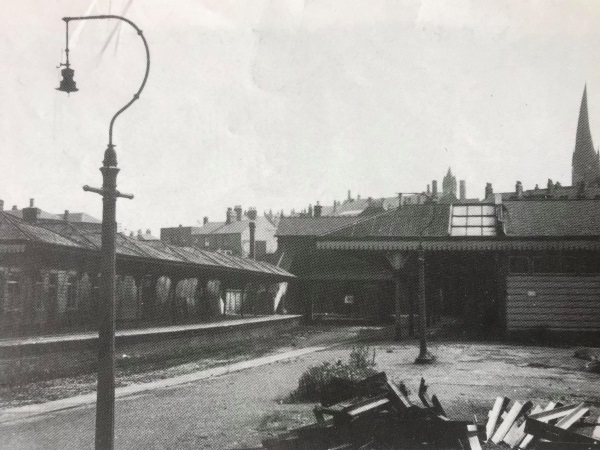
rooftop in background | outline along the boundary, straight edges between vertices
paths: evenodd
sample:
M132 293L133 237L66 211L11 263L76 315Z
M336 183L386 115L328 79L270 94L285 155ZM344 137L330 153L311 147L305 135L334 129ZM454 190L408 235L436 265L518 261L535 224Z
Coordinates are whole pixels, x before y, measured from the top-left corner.
M572 200L566 199L546 200L526 199L505 201L497 204L492 203L466 204L459 202L452 204L431 203L420 205L407 205L372 216L350 217L322 217L282 218L276 236L281 237L321 237L332 240L345 239L382 239L386 238L417 239L422 235L425 239L433 238L464 239L492 239L496 240L520 238L600 238L600 200L590 199Z
M584 188L573 186L563 186L558 183L554 183L550 179L545 188L539 188L538 184L534 189L523 190L518 181L514 192L505 192L501 194L503 201L510 200L530 199L541 200L552 200L561 199L559 200L584 198L593 199L600 199L600 186L585 186ZM548 187L550 183L552 186Z
M76 213L68 212L68 220L72 222L81 223L101 223L100 220L84 212L74 212ZM65 214L53 214L39 209L38 219L50 221L53 220L57 221L61 221L65 220ZM23 214L22 209L18 209L15 204L11 210L5 210L5 212L19 218L23 218Z
M532 200L510 201L503 202L505 225L506 236L531 237L572 237L589 236L600 237L600 200L585 199L587 200Z

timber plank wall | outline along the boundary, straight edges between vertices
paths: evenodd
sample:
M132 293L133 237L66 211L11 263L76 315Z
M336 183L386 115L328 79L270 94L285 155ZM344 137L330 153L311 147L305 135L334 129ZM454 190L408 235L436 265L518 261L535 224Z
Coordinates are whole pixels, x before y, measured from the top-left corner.
M543 328L553 331L595 332L600 331L600 275L584 276L548 275L508 275L507 280L507 328L509 332L517 332Z

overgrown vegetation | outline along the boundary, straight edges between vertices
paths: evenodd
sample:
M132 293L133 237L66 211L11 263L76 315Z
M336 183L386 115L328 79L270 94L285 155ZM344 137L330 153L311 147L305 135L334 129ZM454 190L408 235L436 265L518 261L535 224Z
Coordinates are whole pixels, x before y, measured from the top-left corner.
M332 382L345 383L343 382L352 383L361 380L376 373L375 366L375 350L365 346L353 347L349 355L348 363L338 359L336 362L324 362L316 366L309 367L300 377L297 389L291 393L287 400L291 402L312 402L319 401Z

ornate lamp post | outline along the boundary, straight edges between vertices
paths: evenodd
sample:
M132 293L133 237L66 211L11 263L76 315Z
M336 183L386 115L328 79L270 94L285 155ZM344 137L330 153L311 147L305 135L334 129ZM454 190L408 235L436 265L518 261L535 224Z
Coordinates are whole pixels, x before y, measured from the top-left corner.
M114 414L115 392L114 374L115 364L114 360L115 346L115 282L116 260L116 197L132 199L133 195L120 193L116 188L118 171L116 151L113 142L113 128L116 118L136 101L145 86L148 77L150 65L150 56L147 42L141 30L129 19L115 15L97 15L99 16L63 17L66 25L66 63L61 65L65 67L61 72L63 79L57 89L69 94L78 90L73 79L74 70L70 68L69 55L69 21L85 20L118 19L130 24L142 39L146 53L146 69L141 85L131 100L116 112L110 121L108 146L104 154L103 164L100 169L103 179L102 189L94 188L87 185L83 187L84 191L95 192L103 197L100 302L98 353L98 372L95 447L98 450L114 450Z

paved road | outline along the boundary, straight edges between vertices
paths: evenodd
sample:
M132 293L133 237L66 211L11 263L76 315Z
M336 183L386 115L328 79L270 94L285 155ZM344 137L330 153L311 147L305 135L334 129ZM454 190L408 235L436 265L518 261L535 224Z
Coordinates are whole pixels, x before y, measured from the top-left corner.
M296 426L303 420L311 420L310 405L288 405L277 402L294 388L300 375L305 368L321 361L347 357L348 349L332 349L273 364L198 382L119 399L117 403L117 423L116 444L119 449L167 449L236 448L256 446L267 432L288 426ZM583 363L571 358L572 350L480 344L433 344L432 349L438 357L437 365L414 366L415 346L390 344L377 346L377 363L392 379L405 379L414 392L421 376L425 377L452 417L469 419L475 414L482 419L497 395L503 394L515 399L544 403L550 400L568 402L588 399L599 405L598 375L581 372L579 368ZM93 448L94 408L88 406L30 419L25 422L0 425L0 449L60 450Z

